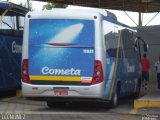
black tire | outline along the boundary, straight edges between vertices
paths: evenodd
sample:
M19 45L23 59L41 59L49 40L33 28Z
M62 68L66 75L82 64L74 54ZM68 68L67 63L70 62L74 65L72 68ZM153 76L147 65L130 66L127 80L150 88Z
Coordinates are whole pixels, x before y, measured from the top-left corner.
M138 83L136 86L136 90L134 94L133 95L134 99L139 97L140 96L141 84L141 78L140 80L139 78Z
M110 108L115 108L117 105L117 101L118 101L117 97L117 93L115 92L113 95L113 97L111 101L110 102Z
M118 104L118 100L120 93L120 84L118 84L116 90L113 95L112 98L111 102L110 100L110 105L108 105L112 108L115 108Z

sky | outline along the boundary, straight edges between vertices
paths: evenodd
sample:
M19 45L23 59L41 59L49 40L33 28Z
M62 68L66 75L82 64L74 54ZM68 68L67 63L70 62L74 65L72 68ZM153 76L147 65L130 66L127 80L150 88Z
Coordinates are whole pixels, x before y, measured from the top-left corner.
M113 13L117 16L118 21L130 26L136 26L137 23L138 25L138 13L134 12L126 12L134 21L134 22L126 15L124 11L111 10L107 10ZM146 13L141 15L143 16L142 20L143 18L143 26L144 26L158 13ZM42 10L42 6L46 4L47 3L43 2L30 1L32 4L34 10L38 10L38 11ZM148 25L148 26L153 25L160 25L160 14L158 14ZM23 2L25 2L28 0L9 0L9 1L14 3L19 4ZM75 9L79 9L79 7L75 6L70 6L70 8ZM134 23L135 21L136 23L136 24ZM2 0L4 1L6 0Z

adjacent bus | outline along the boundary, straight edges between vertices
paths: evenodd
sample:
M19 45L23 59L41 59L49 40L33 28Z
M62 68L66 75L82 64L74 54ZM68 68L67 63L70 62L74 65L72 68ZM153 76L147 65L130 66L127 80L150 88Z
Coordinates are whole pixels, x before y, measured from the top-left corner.
M80 10L58 9L54 9L53 11L33 12L28 13L25 18L25 25L23 41L22 66L22 89L24 97L34 97L45 98L49 107L51 107L58 103L63 104L63 101L82 100L96 100L109 101L112 106L117 106L117 101L120 96L124 96L132 94L138 94L140 89L140 80L141 76L139 52L137 44L137 40L136 31L125 25L118 22L115 15L102 9L92 10Z
M25 8L15 4L7 2L0 2L0 91L13 90L20 88L21 88L21 68L22 50L22 45L23 33L24 17L27 12L28 12L28 9Z

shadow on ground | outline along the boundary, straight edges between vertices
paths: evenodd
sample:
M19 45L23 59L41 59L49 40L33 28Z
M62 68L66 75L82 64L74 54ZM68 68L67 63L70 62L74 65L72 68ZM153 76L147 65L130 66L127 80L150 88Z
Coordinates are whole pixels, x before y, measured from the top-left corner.
M14 90L0 90L0 99L3 98L11 97L16 96L16 91Z
M133 109L133 107L134 99L128 98L121 98L119 101L118 106L114 108L111 108L109 105L109 103L97 102L92 102L94 101L88 102L68 102L61 104L55 102L55 106L54 106L51 108L45 107L47 108L39 109L36 110L40 111L58 111L56 112L60 111L63 112L61 111L70 112L72 111L77 112L82 112L80 111L87 112L102 112L113 111L118 113L118 112L123 112L123 110L121 111L121 110L119 111L119 108L125 109L127 112L131 109ZM127 111L126 109L127 107Z

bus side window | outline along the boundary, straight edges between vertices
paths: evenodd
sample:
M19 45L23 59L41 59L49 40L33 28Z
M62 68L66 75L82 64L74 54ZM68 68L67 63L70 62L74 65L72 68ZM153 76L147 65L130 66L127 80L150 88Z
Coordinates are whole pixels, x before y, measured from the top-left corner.
M106 43L105 41L107 48L106 46L106 51L109 57L116 57L116 38L115 33L113 33L112 31L110 32L109 33L105 35L105 39Z
M126 29L124 30L122 30L122 40L124 48L124 51L125 57L131 59L139 57L138 56L138 52L135 51L135 40L134 33L133 32Z
M103 24L103 28L104 36L106 51L106 56L109 57L116 57L117 45L119 37L118 28L119 30L118 26L113 25L113 23L111 26L111 23L104 21ZM121 46L119 50L120 50L119 58L120 57L122 56L121 51L122 51L122 47Z
M116 54L115 50L116 52L116 39L115 30L115 26L111 23L107 21L103 21L103 30L105 43L106 51L106 57L115 57L116 56L115 52Z
M4 16L2 20L0 22L0 29L6 29L19 30L23 30L24 26L24 16Z

